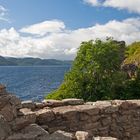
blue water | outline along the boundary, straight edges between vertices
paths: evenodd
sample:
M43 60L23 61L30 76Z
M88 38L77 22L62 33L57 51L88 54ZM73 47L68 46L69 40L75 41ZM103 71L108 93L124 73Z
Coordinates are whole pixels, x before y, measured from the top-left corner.
M10 93L17 95L22 100L34 100L38 101L43 100L44 97L51 91L55 90L62 82L64 78L64 74L69 71L70 67L71 66L36 66L30 67L6 66L2 66L4 67L0 67L0 83L4 84L7 86L7 90L11 92Z

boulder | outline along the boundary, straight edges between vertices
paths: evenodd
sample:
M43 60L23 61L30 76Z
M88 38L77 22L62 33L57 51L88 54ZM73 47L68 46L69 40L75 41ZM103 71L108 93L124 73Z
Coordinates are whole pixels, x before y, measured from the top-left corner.
M65 104L63 105L80 105L84 104L84 100L82 99L78 99L73 98L69 99L64 99L61 101Z
M11 134L11 130L9 124L8 123L2 115L0 115L0 140L4 140L7 136Z
M89 140L89 136L88 132L82 131L77 131L75 135L77 139L78 140Z

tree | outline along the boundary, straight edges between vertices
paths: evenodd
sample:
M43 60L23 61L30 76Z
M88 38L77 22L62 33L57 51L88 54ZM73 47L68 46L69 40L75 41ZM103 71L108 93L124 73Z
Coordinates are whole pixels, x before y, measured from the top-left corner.
M125 47L125 43L123 42L118 42L111 39L107 39L106 41L102 41L98 39L94 41L82 42L78 52L71 69L65 76L64 81L58 89L47 96L47 99L53 98L53 99L74 98L82 98L86 101L90 100L91 101L107 99L114 99L117 95L116 88L123 85L124 83L124 79L126 79L126 75L125 73L121 71L120 67L124 58Z

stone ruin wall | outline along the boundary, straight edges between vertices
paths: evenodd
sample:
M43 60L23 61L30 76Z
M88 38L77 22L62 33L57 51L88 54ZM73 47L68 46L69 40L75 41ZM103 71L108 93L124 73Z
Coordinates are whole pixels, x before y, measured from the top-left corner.
M84 103L84 101L80 99L66 99L61 101L51 100L44 100L43 102L39 103L28 101L21 102L17 97L11 94L7 93L6 88L0 84L0 140L102 140L140 140L140 100L123 100L125 101L120 100L104 101L90 102Z

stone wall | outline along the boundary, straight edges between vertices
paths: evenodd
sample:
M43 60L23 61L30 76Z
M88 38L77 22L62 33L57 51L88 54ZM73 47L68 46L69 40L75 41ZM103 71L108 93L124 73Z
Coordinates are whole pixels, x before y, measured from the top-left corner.
M140 140L140 100L130 100L124 101L120 100L104 101L90 102L84 103L84 101L80 99L66 99L61 101L51 100L45 100L40 103L30 101L26 101L22 102L15 96L6 92L6 86L0 85L0 140L118 140L116 139L123 140Z

